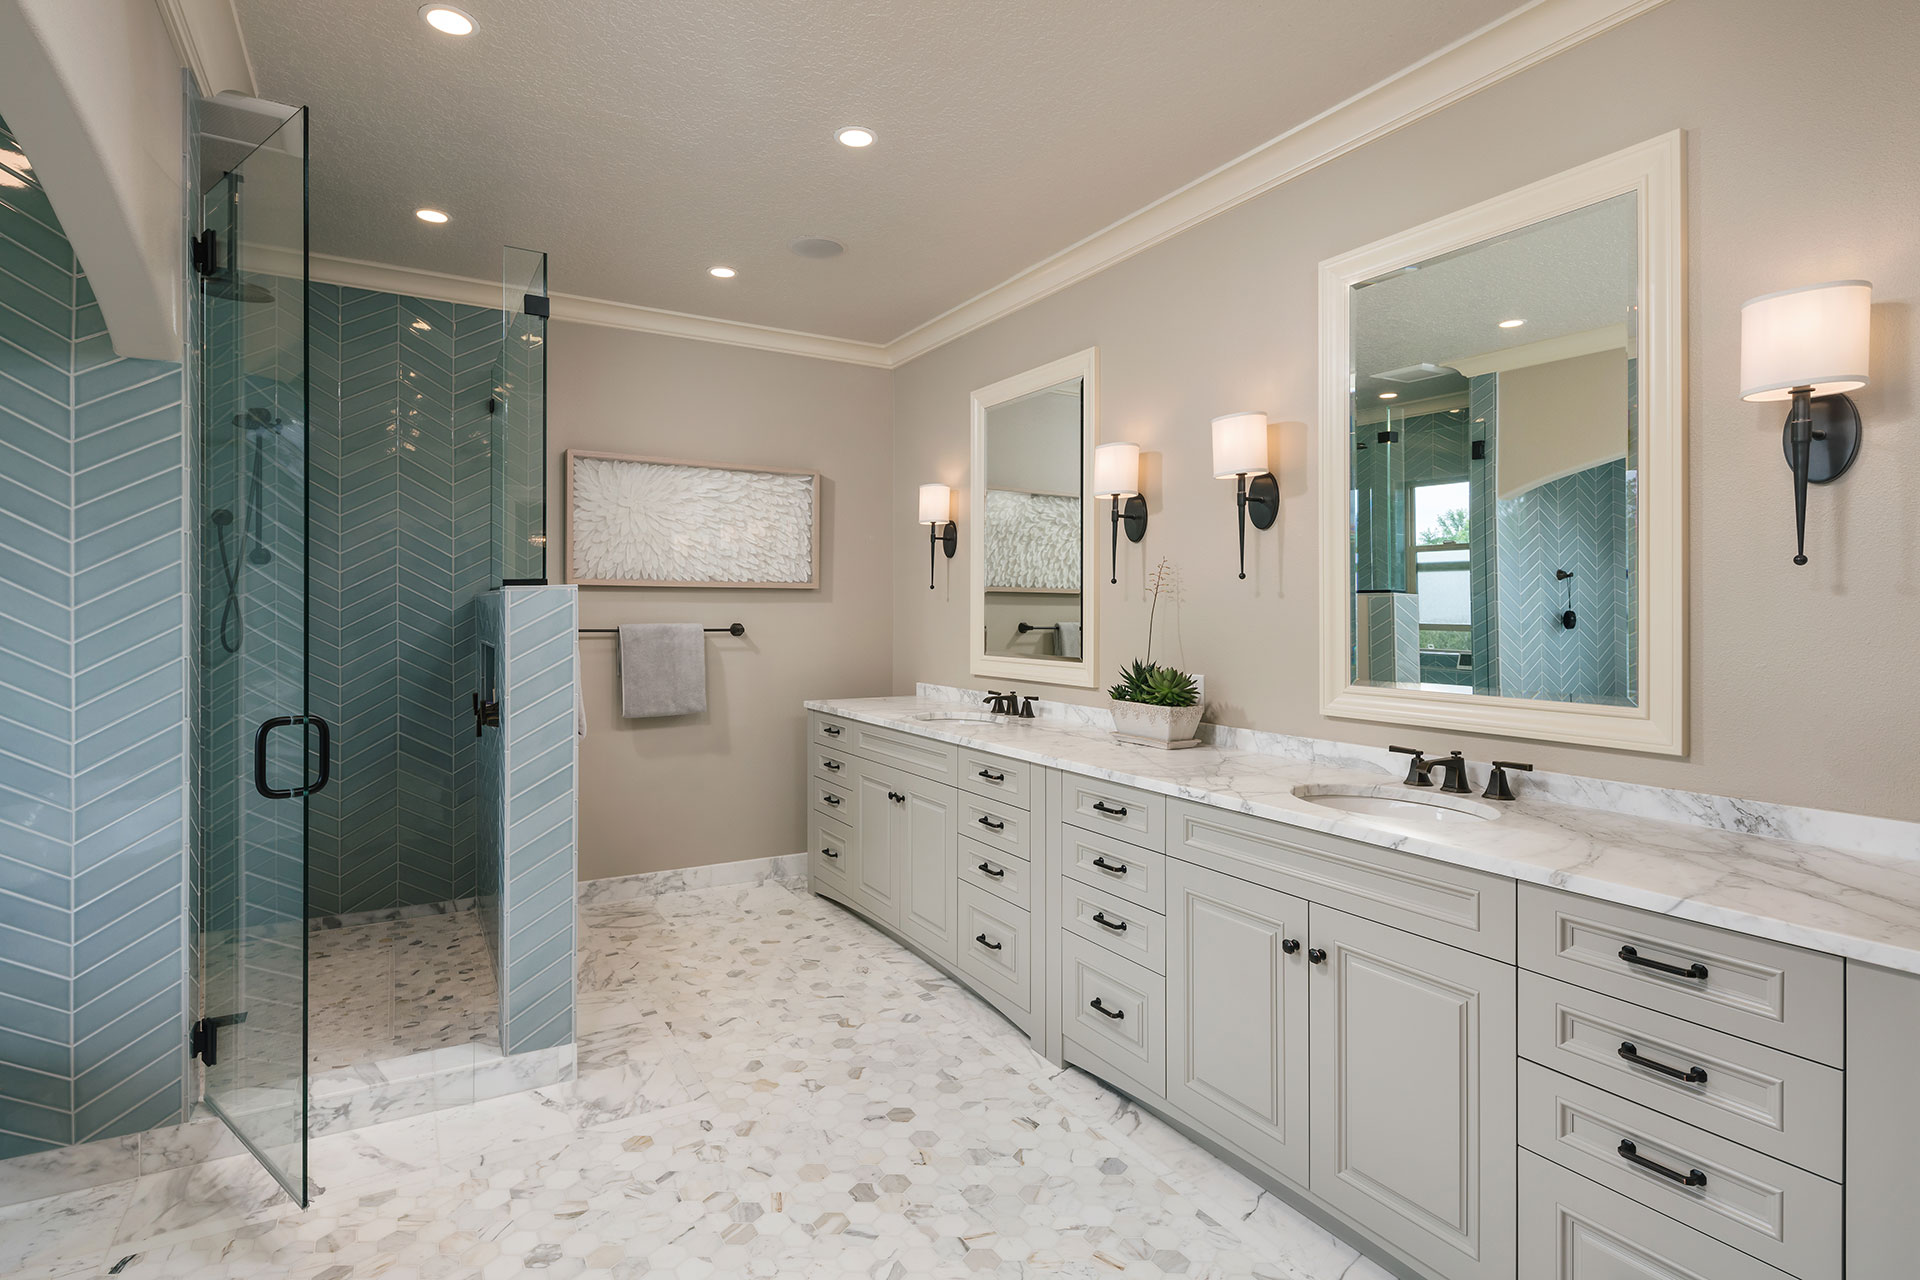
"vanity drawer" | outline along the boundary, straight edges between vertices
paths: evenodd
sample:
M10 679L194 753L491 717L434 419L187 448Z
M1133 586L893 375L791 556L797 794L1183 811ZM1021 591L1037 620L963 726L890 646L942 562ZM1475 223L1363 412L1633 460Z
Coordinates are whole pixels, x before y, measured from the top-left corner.
M811 885L816 889L825 888L840 896L846 896L853 836L852 830L846 823L817 812L809 814L809 873Z
M984 797L993 797L1001 803L1027 809L1031 807L1032 778L1035 766L963 747L958 750L958 785L963 789Z
M964 881L957 885L960 934L958 964L961 973L976 985L981 995L1032 1035L1037 1005L1034 992L1033 933L1030 913Z
M1520 885L1520 963L1528 969L1835 1066L1843 1066L1843 962L1835 957L1528 884Z
M1519 1275L1522 1280L1785 1280L1781 1272L1596 1183L1524 1150L1519 1153Z
M853 722L816 712L811 714L810 739L814 745L849 750L853 741Z
M1839 1070L1614 998L1524 971L1519 974L1519 1049L1526 1058L1828 1178L1841 1179L1844 1078Z
M1062 776L1064 821L1080 828L1113 835L1136 845L1158 851L1165 850L1166 799L1162 796L1134 788L1065 772Z
M1186 801L1174 801L1169 808L1169 849L1175 857L1308 900L1509 963L1514 959L1515 883L1509 879L1335 836Z
M1805 1280L1841 1280L1842 1199L1840 1185L1530 1062L1520 1063L1519 1132L1521 1145L1624 1195Z
M817 813L851 822L855 809L855 781L849 777L846 782L828 781L815 778L809 780L811 791L810 807Z
M1073 880L1063 882L1061 919L1067 930L1116 954L1161 974L1165 973L1165 919L1160 913L1145 910L1114 895Z
M1071 934L1061 936L1064 1038L1089 1050L1096 1064L1108 1063L1125 1077L1119 1083L1133 1082L1157 1097L1165 1096L1165 982L1162 976Z
M964 884L975 885L1024 910L1032 910L1031 865L1027 861L1006 855L965 835L958 839L958 878Z
M850 778L856 763L851 757L837 748L815 748L811 750L811 776L821 781L840 782Z
M1111 893L1125 900L1164 914L1166 899L1166 855L1139 848L1113 836L1063 825L1062 830L1062 870L1065 876Z
M869 760L894 766L929 780L952 785L956 783L958 746L896 729L848 720L840 725L823 727L842 727L843 733L833 743Z
M959 832L1007 855L1025 860L1030 857L1031 819L1025 810L1014 808L995 799L977 798L963 792L960 796L957 826Z

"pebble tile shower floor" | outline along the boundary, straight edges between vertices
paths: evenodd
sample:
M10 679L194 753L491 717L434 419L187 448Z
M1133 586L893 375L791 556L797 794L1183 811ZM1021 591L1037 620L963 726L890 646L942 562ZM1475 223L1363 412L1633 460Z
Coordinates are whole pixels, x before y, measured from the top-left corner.
M313 1179L323 1189L308 1211L294 1210L245 1156L0 1209L0 1274L52 1280L91 1276L285 1277L300 1280L542 1276L805 1277L1271 1277L1275 1280L1385 1280L1387 1274L1170 1129L1076 1071L1056 1071L990 1010L923 962L837 907L776 882L581 907L579 1077L570 1083L314 1140Z
M494 975L479 913L464 911L311 931L309 935L309 1063L315 1074L468 1043L498 1043L498 1006Z

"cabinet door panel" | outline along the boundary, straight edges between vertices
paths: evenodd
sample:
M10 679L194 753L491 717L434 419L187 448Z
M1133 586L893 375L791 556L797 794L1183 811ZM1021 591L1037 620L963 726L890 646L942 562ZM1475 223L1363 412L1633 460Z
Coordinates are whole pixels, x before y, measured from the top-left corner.
M955 789L912 780L904 794L905 802L895 802L897 830L895 847L903 881L900 903L900 927L903 934L938 958L952 964L957 958L955 844Z
M1308 906L1303 900L1176 860L1169 860L1167 933L1169 1101L1290 1180L1304 1185L1308 1179L1308 966L1304 944L1308 934ZM1298 944L1290 954L1284 943Z
M1311 968L1311 1190L1449 1280L1512 1280L1515 1274L1515 971L1510 965L1316 905L1311 908L1311 946L1326 957Z
M898 927L898 900L900 883L895 850L894 795L901 794L898 772L884 766L861 762L855 780L855 850L850 888L860 906L873 918L891 927Z

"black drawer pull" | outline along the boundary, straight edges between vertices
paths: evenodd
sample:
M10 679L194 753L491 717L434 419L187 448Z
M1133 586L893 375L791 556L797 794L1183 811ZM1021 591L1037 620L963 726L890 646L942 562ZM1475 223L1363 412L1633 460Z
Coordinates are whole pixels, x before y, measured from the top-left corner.
M1003 869L994 867L989 863L984 861L978 865L978 870L984 874L996 878L1004 878L1007 872Z
M984 768L977 773L979 777L993 783L1002 783L1006 780L1004 773L996 773Z
M986 816L982 816L977 819L979 824L991 830L998 832L1005 830L1005 822L997 822Z
M833 806L839 806L842 802L841 798L830 793L823 793L822 797L825 802Z
M1684 1070L1641 1056L1633 1042L1623 1040L1617 1052L1620 1058L1636 1065L1645 1067L1666 1076L1692 1084L1704 1084L1708 1077L1704 1068L1692 1066Z
M1124 806L1110 807L1103 801L1096 800L1091 806L1093 811L1110 817L1125 817L1128 813L1128 809Z
M991 950L997 951L1003 949L1003 944L995 942L989 941L986 935L983 933L976 936L976 942L985 947Z
M1698 961L1686 968L1641 957L1633 945L1623 945L1618 952L1619 958L1629 964L1677 976L1703 981L1709 977L1708 967Z
M832 859L837 859L841 856L838 852L830 848L822 848L821 853L826 857Z
M1103 871L1117 875L1126 875L1129 869L1127 864L1115 864L1107 862L1103 856L1096 856L1092 861L1091 865Z
M822 761L823 767L831 771L839 771L842 767L841 763L828 759Z
M1637 1145L1631 1139L1622 1139L1617 1149L1618 1154L1628 1161L1687 1187L1703 1187L1708 1179L1705 1173L1695 1168L1684 1173L1637 1154Z
M841 735L842 730L839 726L827 725L823 727L823 732L830 736L837 737Z
M1296 939L1288 938L1282 940L1281 945L1283 952L1289 955L1297 953L1300 949L1300 942Z
M1091 919L1096 923L1116 933L1124 933L1128 928L1128 924L1124 921L1115 922L1105 917L1104 912L1097 911Z
M1327 957L1327 953L1324 949L1318 948L1310 948L1307 954L1310 962L1317 965L1324 963Z
M1124 1011L1107 1009L1102 1003L1101 998L1095 997L1088 1006L1111 1020L1122 1020L1125 1016Z

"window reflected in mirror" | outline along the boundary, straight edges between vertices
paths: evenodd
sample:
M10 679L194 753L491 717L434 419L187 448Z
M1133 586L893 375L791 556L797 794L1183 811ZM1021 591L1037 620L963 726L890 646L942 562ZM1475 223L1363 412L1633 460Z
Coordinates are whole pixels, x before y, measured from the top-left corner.
M1637 702L1638 196L1627 193L1354 285L1351 294L1351 674L1356 684L1631 707Z
M984 651L987 655L1073 662L1082 659L1082 574L1083 379L1073 378L985 409L984 582Z

